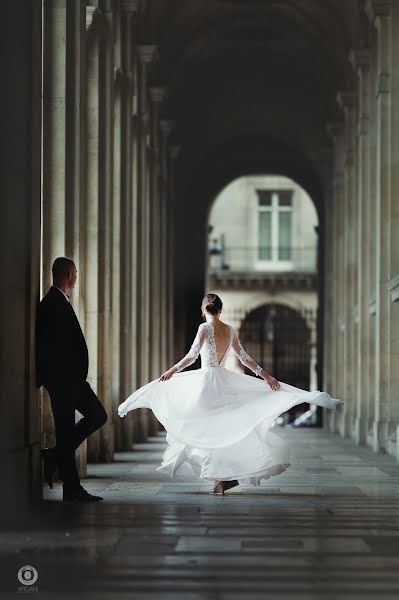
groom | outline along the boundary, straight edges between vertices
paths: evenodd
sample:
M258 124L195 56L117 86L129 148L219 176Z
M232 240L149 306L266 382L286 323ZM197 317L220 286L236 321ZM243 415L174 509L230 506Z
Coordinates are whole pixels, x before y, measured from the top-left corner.
M38 312L37 345L37 361L38 387L43 385L49 393L55 426L56 447L42 449L42 455L46 479L51 489L53 485L52 478L58 464L63 485L63 501L100 501L102 497L89 494L81 485L75 459L75 451L84 439L107 422L107 414L104 408L86 380L88 372L88 351L83 333L70 301L70 294L76 283L77 271L73 261L65 257L58 257L52 265L53 285L40 303ZM75 408L84 416L75 425Z

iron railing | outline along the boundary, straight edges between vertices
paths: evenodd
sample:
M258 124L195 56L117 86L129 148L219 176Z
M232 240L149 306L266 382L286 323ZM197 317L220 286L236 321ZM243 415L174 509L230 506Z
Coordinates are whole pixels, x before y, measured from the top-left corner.
M222 248L209 248L209 271L213 273L222 271L257 272L291 271L316 272L316 247L272 246L253 247L245 246L229 246Z

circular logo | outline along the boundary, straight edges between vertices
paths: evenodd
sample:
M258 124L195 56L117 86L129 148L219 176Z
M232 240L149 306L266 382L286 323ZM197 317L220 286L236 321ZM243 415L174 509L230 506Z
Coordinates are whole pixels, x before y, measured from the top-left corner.
M38 572L33 566L29 565L25 565L19 569L18 574L18 579L22 585L33 585L37 581L38 577Z

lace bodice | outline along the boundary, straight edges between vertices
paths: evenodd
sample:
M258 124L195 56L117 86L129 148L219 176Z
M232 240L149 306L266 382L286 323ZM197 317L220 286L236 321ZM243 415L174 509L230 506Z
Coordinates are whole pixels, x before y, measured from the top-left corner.
M249 355L242 346L235 330L229 324L230 332L230 342L222 359L219 364L213 324L210 322L206 322L199 325L196 336L188 353L178 362L174 366L179 372L196 361L199 354L201 357L201 367L224 367L230 348L233 348L241 363L246 366L258 376L262 369Z

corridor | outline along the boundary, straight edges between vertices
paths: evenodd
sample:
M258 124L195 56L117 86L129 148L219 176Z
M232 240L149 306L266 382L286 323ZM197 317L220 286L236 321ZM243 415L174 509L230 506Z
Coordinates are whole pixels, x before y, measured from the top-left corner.
M17 569L25 563L37 568L40 597L62 598L64 593L75 591L75 597L112 598L183 600L255 599L270 600L290 598L297 600L322 599L397 599L399 590L399 465L389 455L377 455L367 448L361 448L333 433L311 428L298 430L286 428L278 432L292 447L291 467L283 474L256 487L241 486L226 493L224 498L207 494L211 487L193 476L188 467L182 467L173 481L155 471L166 444L162 433L136 446L133 451L116 453L114 463L90 465L83 484L92 493L100 493L105 501L94 505L66 505L60 502L60 483L51 491L45 487L43 508L36 519L35 528L1 535L1 559L7 578L7 590L12 594L18 588Z
M399 0L4 0L3 6L2 153L0 185L0 476L1 569L0 596L19 592L18 570L29 564L28 578L36 575L40 598L78 598L85 590L96 598L206 600L259 598L263 600L386 599L399 597L399 245ZM275 378L313 392L320 389L345 402L341 413L304 404L279 417L278 425L302 422L305 427L280 429L292 446L292 469L257 488L238 487L220 497L207 494L211 487L182 468L175 482L156 472L166 443L161 424L147 405L120 418L118 408L137 390L158 378L186 355L202 320L202 300L208 292L222 297L224 321L238 332L247 353ZM77 279L61 301L85 339L84 366L68 391L75 350L66 350L67 320L57 314L49 332L48 363L58 356L60 371L49 365L47 382L38 380L39 305L55 284L53 264L66 256ZM56 431L53 407L55 397L68 397L58 412L68 412L68 460L87 491L105 497L98 505L71 505L61 502L61 482L50 491L45 482L52 450L62 436ZM79 410L81 386L97 395L97 430L85 422L76 427L89 437L74 436ZM237 354L229 352L227 368L246 374ZM70 446L73 438L76 470Z

